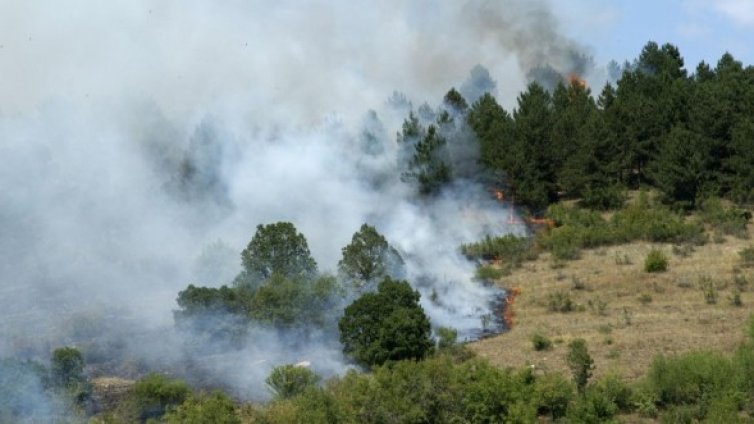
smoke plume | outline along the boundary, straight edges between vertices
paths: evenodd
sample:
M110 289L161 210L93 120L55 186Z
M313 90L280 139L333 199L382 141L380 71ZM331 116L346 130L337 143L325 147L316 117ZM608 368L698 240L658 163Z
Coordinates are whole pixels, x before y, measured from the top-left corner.
M314 369L326 375L343 371L346 364L330 335L300 335L253 328L245 348L220 355L191 355L191 340L173 331L174 298L190 283L213 286L229 283L240 267L240 254L258 224L290 220L306 237L320 269L334 271L342 248L364 222L374 225L405 258L410 282L422 293L422 303L435 325L455 326L465 338L477 336L497 290L472 281L474 265L458 254L458 246L489 234L522 231L505 225L508 212L492 199L479 179L472 178L476 155L473 138L460 122L449 142L461 172L455 182L432 201L418 198L413 187L401 181L395 134L411 106L426 101L435 106L450 87L457 85L470 102L490 90L509 108L533 68L549 66L561 73L588 72L579 46L558 34L558 24L545 1L387 2L372 3L319 1L150 2L145 0L106 2L78 0L52 5L37 1L0 3L0 70L0 159L0 357L46 358L57 345L75 344L109 371L132 376L146 369L191 369L232 386L241 397L264 397L263 379L274 364L310 360ZM130 359L134 370L116 361Z

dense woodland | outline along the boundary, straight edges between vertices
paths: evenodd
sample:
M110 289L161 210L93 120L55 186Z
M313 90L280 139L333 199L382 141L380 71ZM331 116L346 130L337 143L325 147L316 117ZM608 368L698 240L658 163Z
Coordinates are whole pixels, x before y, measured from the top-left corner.
M589 208L608 209L621 206L625 189L653 186L663 194L665 203L688 210L707 197L726 197L737 202L751 202L754 195L754 66L745 67L730 54L724 54L714 66L702 62L691 72L687 71L681 54L674 45L649 42L635 61L625 63L620 77L615 84L608 83L595 93L575 76L564 76L551 93L534 80L520 96L514 110L506 112L489 93L469 105L454 88L445 97L446 112L439 113L436 122L424 131L414 113L405 121L399 140L420 136L412 164L426 164L417 177L424 193L451 179L453 170L439 148L444 141L438 135L454 113L463 117L479 139L482 165L501 174L500 183L506 186L510 200L528 207L533 214L542 214L549 204L565 198L579 198Z
M266 382L274 399L266 404L244 404L219 391L210 392L160 374L150 374L137 381L116 407L98 413L92 422L335 423L535 422L539 419L567 422L607 422L622 414L636 414L669 422L751 422L754 412L754 321L747 330L750 338L733 356L697 351L680 357L658 357L643 380L630 384L615 376L592 381L593 362L583 339L571 342L567 359L572 375L495 368L466 349L452 328L433 328L419 302L419 294L407 281L402 257L374 227L364 224L343 249L336 276L320 272L306 240L290 222L260 225L241 256L242 273L219 288L190 285L178 294L175 324L180 330L197 334L218 352L238 347L250 325L262 325L282 331L316 329L336 340L357 369L325 382L306 366L282 365L274 368ZM750 215L735 207L722 207L719 197L741 204L754 201L754 70L725 53L713 67L703 62L689 73L676 46L648 43L634 62L623 64L621 78L594 94L581 80L564 76L551 92L535 81L528 86L511 112L504 110L490 93L470 102L452 88L437 111L425 106L410 111L399 133L401 179L416 186L418 197L433 196L457 179L493 181L509 200L534 215L548 215L559 227L530 239L496 235L458 248L471 259L503 258L513 267L547 250L560 260L576 259L580 249L639 240L681 243L705 243L705 224L733 235L745 230ZM73 347L55 349L48 364L7 359L0 362L0 423L34 418L35 408L15 395L41 380L45 401L67 412L62 420L84 420L91 411L92 388L84 372L86 356ZM642 194L636 202L624 207L628 189L646 188L660 193L659 203ZM478 149L478 160L470 167L464 143ZM701 220L690 222L678 213L696 209ZM577 198L581 208L564 207L557 201ZM494 279L496 270L480 268L480 279ZM593 210L615 210L608 220Z

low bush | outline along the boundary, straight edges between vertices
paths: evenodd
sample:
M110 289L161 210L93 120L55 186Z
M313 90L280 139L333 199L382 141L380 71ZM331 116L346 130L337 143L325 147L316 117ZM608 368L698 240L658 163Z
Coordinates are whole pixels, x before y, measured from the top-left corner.
M636 202L615 212L608 221L597 212L556 204L548 209L547 216L560 225L548 232L540 232L537 236L537 244L547 250L551 251L554 257L560 259L578 259L580 249L618 244L638 240L653 242L669 242L686 245L703 244L707 241L703 226L697 222L686 222L683 217L661 205L651 202L646 194L642 194ZM631 263L618 255L617 264Z
M169 411L166 415L164 421L169 424L203 423L222 424L241 424L241 420L236 413L234 401L221 392L213 392L215 393L189 398L176 408Z
M747 290L748 286L748 282L747 277L741 274L736 274L733 279L733 282L736 288L737 289L742 292Z
M725 207L719 198L714 197L703 200L697 209L700 217L704 223L711 226L715 232L724 235L731 235L740 238L746 238L748 235L747 229L748 223L751 218L751 213L746 210L734 207Z
M570 296L567 292L554 292L549 295L547 299L547 309L552 312L558 312L565 313L570 312L574 310L574 304Z
M609 376L587 387L586 392L572 404L568 411L568 417L571 422L586 423L598 423L609 422L619 412L629 412L632 408L631 398L632 394L631 390L625 383L615 376Z
M499 260L516 266L520 265L523 261L536 259L537 253L533 248L531 240L525 237L520 237L509 234L502 236L487 236L482 240L475 243L465 244L461 246L461 252L467 257L471 259Z
M589 355L586 343L583 339L576 339L571 341L568 346L569 350L566 356L566 362L572 373L574 383L580 393L584 393L588 381L592 374L594 367L594 362L591 356Z
M714 281L708 276L699 276L699 288L702 292L704 296L706 303L710 305L717 303L718 293L717 287Z
M534 333L532 336L532 340L533 346L535 351L539 351L550 350L552 347L552 341L545 336L539 333Z
M743 306L743 304L740 290L736 289L734 289L730 297L730 303L732 306L739 307Z
M626 189L620 185L608 185L610 186L590 187L584 191L582 199L579 204L582 207L604 211L618 209L622 207L627 199Z
M160 374L152 373L137 381L126 396L126 400L121 403L115 413L116 417L126 422L143 422L149 420L156 420L163 416L168 409L182 404L189 396L191 392L187 384L183 380L169 378Z
M749 247L745 248L738 252L740 258L741 266L746 267L754 267L754 245Z
M492 266L479 266L476 270L474 278L479 281L493 281L497 280L501 278L507 274L506 270Z
M437 345L438 349L443 350L447 349L451 349L456 346L457 343L458 333L456 329L449 327L439 327L437 331L438 340Z
M694 352L675 357L658 356L653 362L648 373L648 381L660 405L672 405L693 404L712 397L718 393L733 387L737 373L730 360L715 352Z
M533 398L538 415L549 415L554 422L564 416L574 398L574 389L572 384L562 376L557 374L546 374L536 380Z
M308 368L303 366L291 365L289 364L275 367L265 381L268 387L277 398L290 398L304 392L307 388L316 386L320 379L320 377Z
M661 250L652 248L645 259L644 264L644 270L649 273L663 272L667 270L668 264L668 258Z
M607 302L598 297L594 298L589 300L588 299L587 304L592 313L596 315L603 316L607 315L607 306L608 306Z

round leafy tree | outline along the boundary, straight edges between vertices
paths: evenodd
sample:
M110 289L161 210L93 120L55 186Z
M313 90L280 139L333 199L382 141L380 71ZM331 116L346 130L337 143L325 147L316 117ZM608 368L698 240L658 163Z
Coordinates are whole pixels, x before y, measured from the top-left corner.
M345 353L364 366L377 366L389 361L409 359L421 359L429 352L433 344L431 339L430 322L418 302L420 295L405 281L392 280L387 276L379 285L376 293L366 293L348 306L339 322L340 338Z
M342 248L342 258L338 264L338 269L344 277L358 287L362 288L371 282L389 276L396 278L402 276L404 263L399 254L375 228L367 224L363 224L358 232L354 233L351 243Z
M274 274L278 274L288 277L314 277L317 272L317 265L310 253L306 239L302 234L298 233L294 225L288 222L280 222L272 224L259 225L255 234L245 250L241 253L243 270L237 281L238 284L252 284L268 279Z
M54 385L58 387L67 387L78 384L85 381L84 370L84 358L81 352L77 349L73 347L63 347L55 350L52 355L51 362L51 374Z

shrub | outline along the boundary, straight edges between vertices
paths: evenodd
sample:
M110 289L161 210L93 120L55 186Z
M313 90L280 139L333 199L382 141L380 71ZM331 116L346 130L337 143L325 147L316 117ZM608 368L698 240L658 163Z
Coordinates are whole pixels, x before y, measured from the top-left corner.
M555 421L564 416L574 396L574 392L572 384L559 374L547 374L535 380L534 400L537 409L537 413L541 415L547 414Z
M699 276L699 287L703 294L707 304L716 304L717 302L718 293L717 288L714 282L710 277L706 276Z
M642 293L638 298L639 302L644 305L646 305L652 302L653 299L651 295L647 293Z
M588 299L587 304L592 312L596 315L604 316L607 315L607 307L608 305L606 301L604 301L598 297L593 298L589 300Z
M730 298L730 302L732 306L739 307L743 306L743 303L741 298L741 294L740 290L736 289L734 289L732 293Z
M171 407L179 405L185 401L190 394L190 390L186 383L181 380L169 378L161 374L151 373L136 382L129 392L126 400L119 405L117 413L120 418L127 422L139 421L143 422L150 419L158 419Z
M556 292L549 294L547 302L547 309L552 312L558 312L565 313L570 312L574 310L574 305L569 293L563 292Z
M630 258L627 254L622 254L622 256L619 252L615 252L615 264L618 265L631 265L632 263L631 259Z
M754 246L750 246L739 251L740 262L743 267L754 267Z
M539 233L538 243L551 252L554 258L561 260L572 260L580 258L580 251L583 246L582 234L579 228L566 226L551 230L549 234Z
M539 351L550 350L552 347L552 343L550 339L543 335L539 333L534 333L532 336L532 341L534 350Z
M657 399L654 391L646 381L644 381L632 390L630 401L632 407L640 416L654 418L658 417Z
M622 207L627 199L625 188L619 185L612 185L608 186L590 187L584 191L580 206L592 209L601 210L607 210L618 209Z
M55 350L52 355L51 362L51 372L52 382L54 386L63 388L78 384L85 381L86 379L83 373L84 367L84 360L83 356L79 350L73 347L63 347Z
M754 343L754 314L752 314L749 318L746 329L749 340L750 343Z
M92 389L84 373L84 368L85 362L82 353L77 349L73 347L63 347L55 350L52 355L50 375L52 386L61 391L66 397L72 401L74 405L81 406L90 398Z
M718 233L725 235L732 235L741 238L746 238L748 234L747 229L748 222L751 216L748 211L734 207L725 207L719 198L707 198L701 202L698 212L703 222L711 226Z
M476 269L474 278L479 281L492 281L497 280L506 275L506 271L500 268L492 266L481 266Z
M653 248L648 254L644 262L644 270L650 273L659 272L663 272L667 270L668 265L668 261L667 257L661 250Z
M461 250L464 255L471 259L500 260L518 267L524 261L537 259L537 251L534 250L530 239L526 237L520 237L510 234L502 236L487 236L479 242L461 245Z
M189 398L176 408L168 412L165 416L165 421L169 424L200 424L204 423L223 424L240 424L241 422L235 411L235 406L232 400L226 395L220 392L215 392L211 394L194 397Z
M643 240L653 242L669 242L689 244L703 244L706 240L703 226L695 222L685 222L683 217L662 206L654 204L644 195L635 203L615 212L608 222L596 212L570 207L559 204L551 205L546 215L560 225L547 233L542 232L537 235L537 241L540 246L552 252L553 256L558 259L578 259L580 249L619 244L635 240ZM629 262L619 257L615 262L621 264Z
M703 244L705 240L704 229L700 224L692 222L685 223L683 217L662 206L651 203L645 195L641 195L637 202L615 213L609 221L618 234L617 238L627 241L634 240L643 240L653 242L665 242Z
M741 274L736 274L734 277L733 281L736 288L738 290L742 292L747 290L748 286L748 282L747 277Z
M694 252L694 248L693 245L684 243L684 244L677 245L673 245L672 248L672 253L677 256L680 257L688 257Z
M707 352L693 352L676 357L669 357L659 356L653 361L648 374L648 381L659 403L665 405L694 404L734 385L736 373L730 361L719 353Z
M574 277L572 279L572 289L575 290L585 290L589 288L582 278Z
M625 325L628 326L632 325L633 312L629 309L627 307L623 307L622 316Z
M316 386L320 379L320 377L308 368L303 366L291 365L289 364L275 367L265 381L268 387L278 399L285 399L293 397L303 392L308 388Z
M438 348L442 350L445 349L450 349L456 346L458 333L456 329L448 327L439 327L437 331L438 335Z
M593 360L589 354L586 346L586 342L582 339L576 339L568 344L569 351L566 357L566 361L572 373L574 382L579 392L583 393L589 378L591 377L593 368Z
M609 376L586 388L585 396L579 397L573 405L568 409L568 416L571 422L588 423L599 423L608 422L620 411L627 412L632 408L631 399L632 393L628 386L617 377L613 376Z

